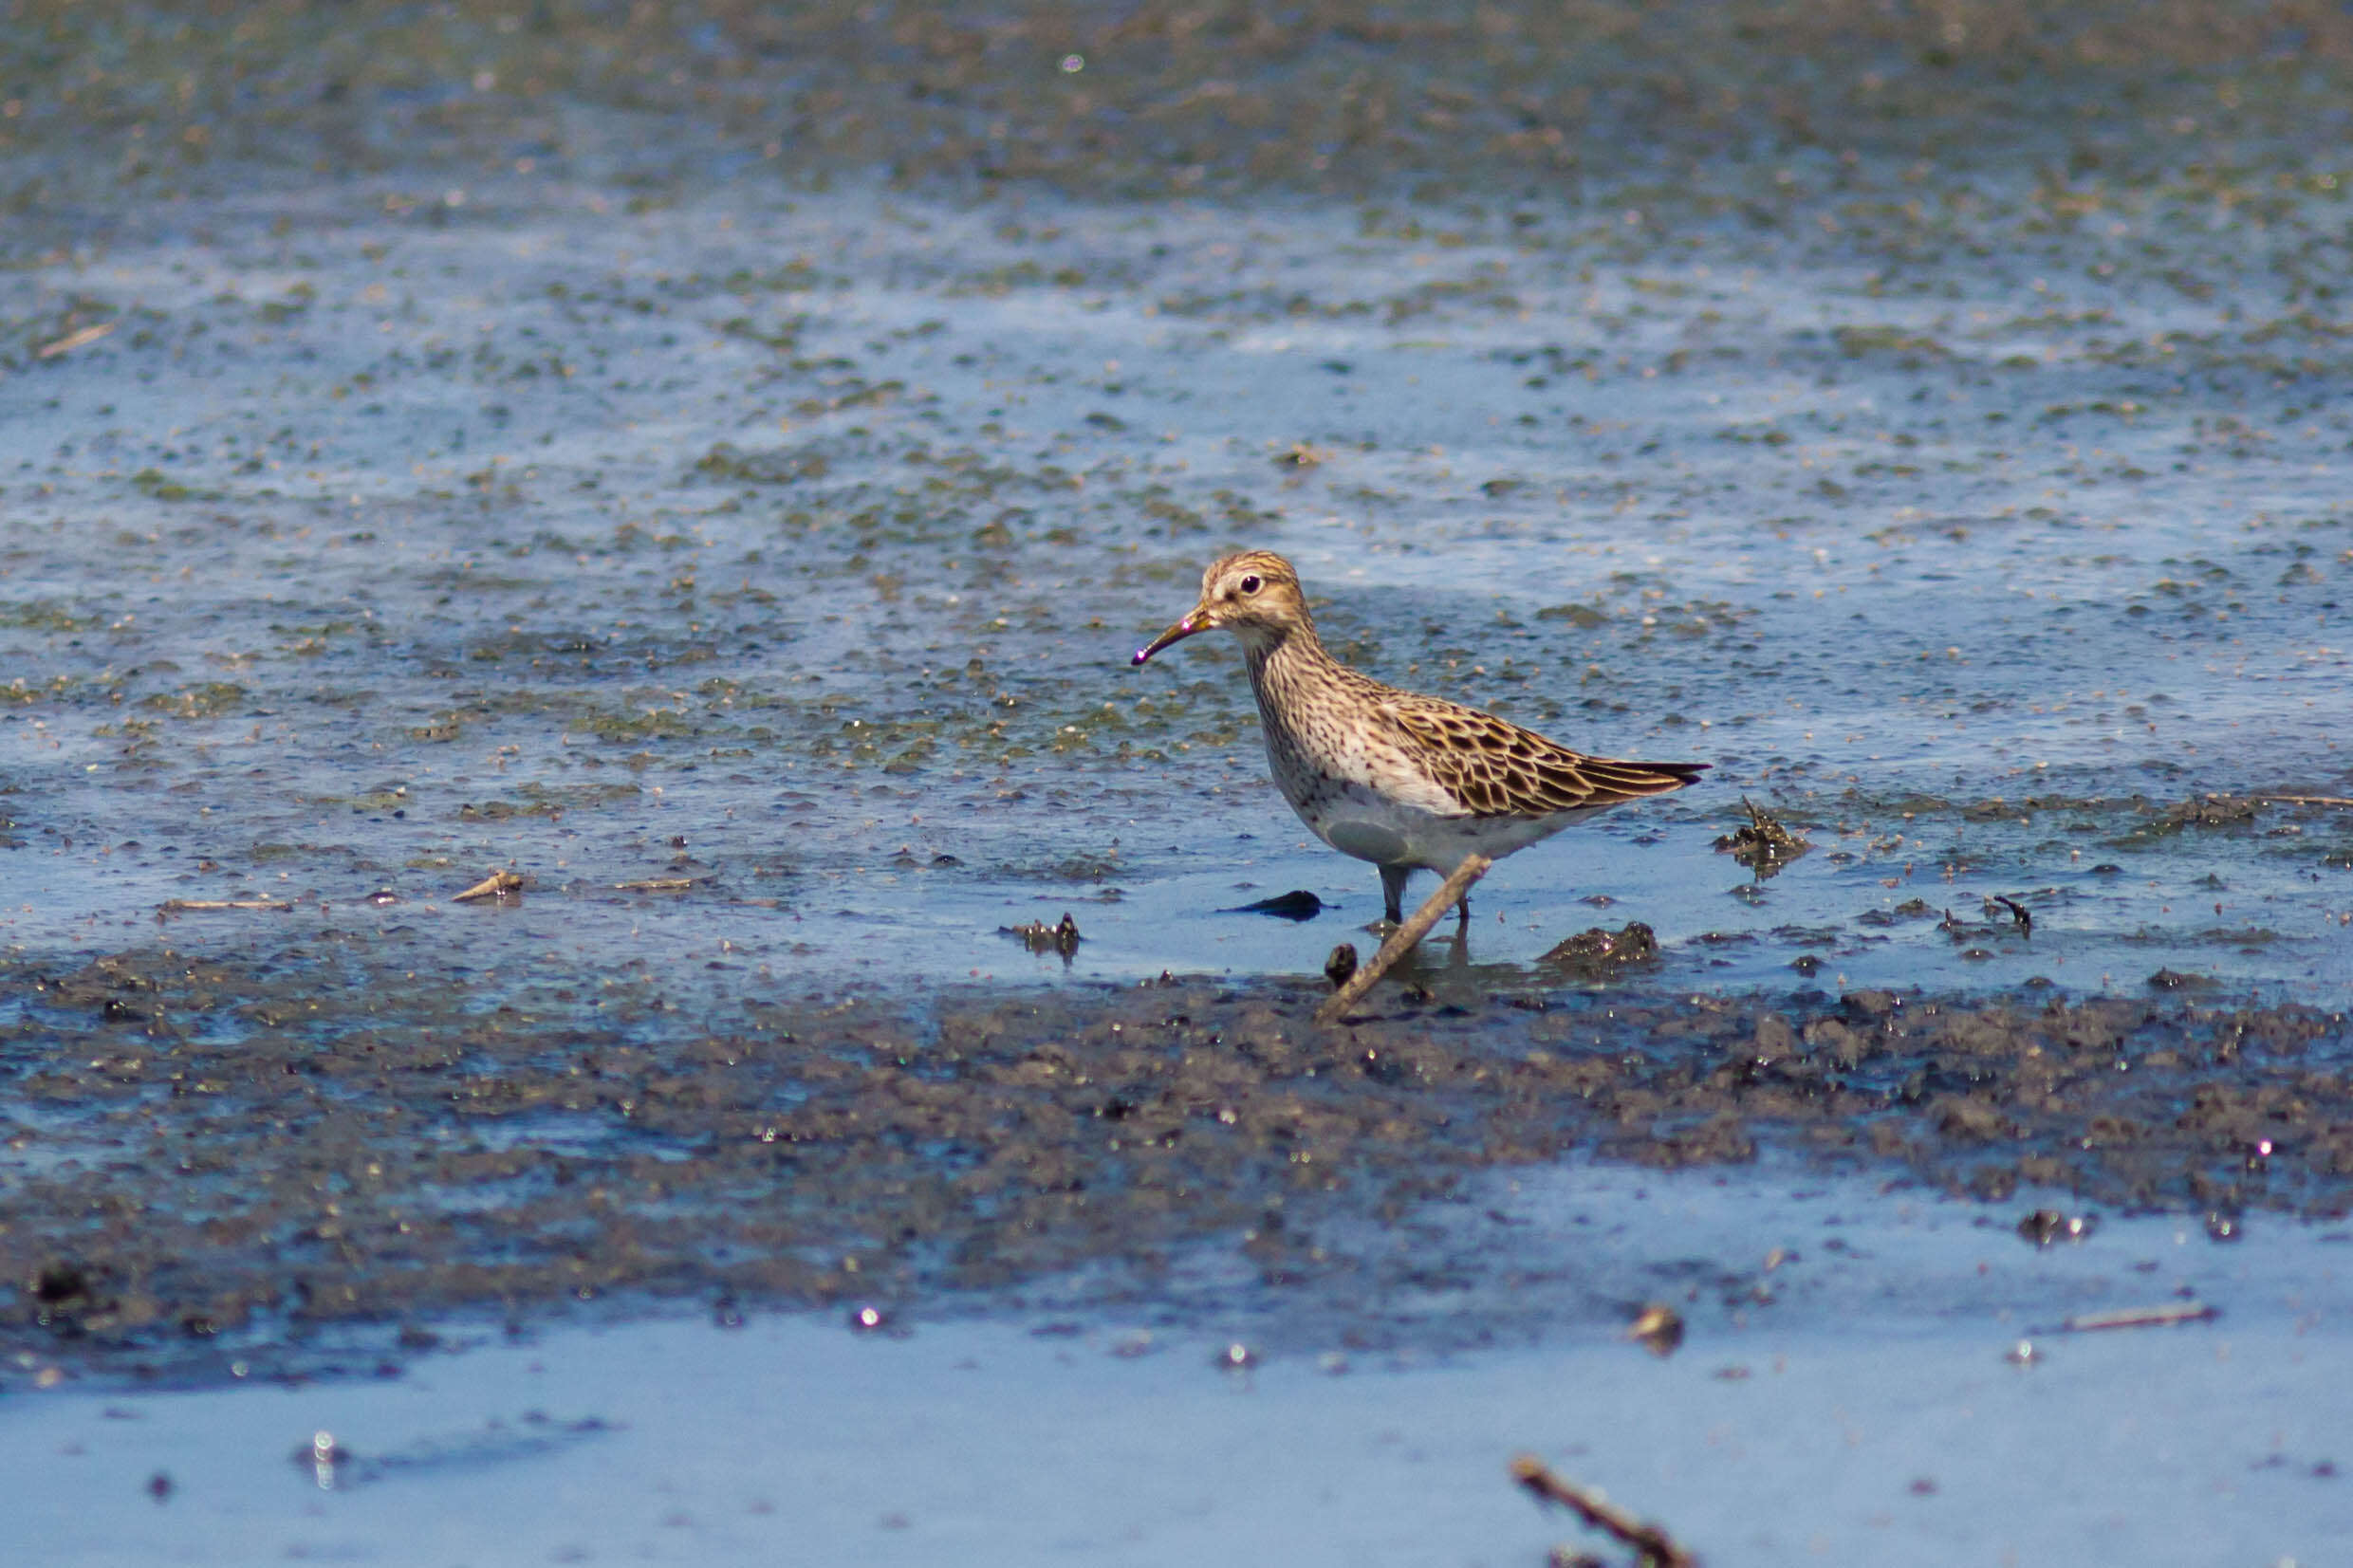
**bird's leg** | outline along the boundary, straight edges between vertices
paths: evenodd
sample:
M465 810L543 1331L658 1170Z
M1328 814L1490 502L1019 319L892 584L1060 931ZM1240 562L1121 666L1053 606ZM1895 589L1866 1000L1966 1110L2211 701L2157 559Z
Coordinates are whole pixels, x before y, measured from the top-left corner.
M1379 869L1384 896L1386 922L1393 926L1401 923L1403 916L1401 903L1411 868L1404 866L1380 865Z
M1458 924L1456 938L1458 944L1466 940L1471 917L1467 891L1457 903Z

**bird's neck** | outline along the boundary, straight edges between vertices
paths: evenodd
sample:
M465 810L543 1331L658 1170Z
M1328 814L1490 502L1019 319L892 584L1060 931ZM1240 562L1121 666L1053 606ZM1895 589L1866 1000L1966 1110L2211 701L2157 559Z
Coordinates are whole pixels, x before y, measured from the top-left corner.
M1284 710L1275 695L1294 691L1332 670L1337 665L1310 626L1277 635L1260 635L1245 638L1245 653L1251 685L1263 718L1270 723L1272 715Z

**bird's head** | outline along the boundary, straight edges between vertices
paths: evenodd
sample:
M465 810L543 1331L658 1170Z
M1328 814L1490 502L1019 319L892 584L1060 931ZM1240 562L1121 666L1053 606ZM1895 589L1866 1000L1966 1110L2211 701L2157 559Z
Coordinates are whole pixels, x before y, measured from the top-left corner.
M1252 550L1223 557L1206 568L1198 604L1134 655L1133 664L1140 666L1164 648L1197 633L1216 628L1233 631L1251 649L1273 646L1297 632L1312 630L1312 623L1295 570L1286 559L1269 551Z

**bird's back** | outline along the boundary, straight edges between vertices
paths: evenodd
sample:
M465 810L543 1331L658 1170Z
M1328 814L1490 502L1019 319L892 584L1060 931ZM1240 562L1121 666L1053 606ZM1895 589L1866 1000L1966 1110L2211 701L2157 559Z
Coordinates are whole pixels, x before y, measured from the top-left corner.
M1707 764L1636 762L1587 756L1501 718L1450 701L1392 687L1342 664L1310 638L1289 641L1251 663L1272 769L1294 804L1307 809L1302 795L1332 783L1366 787L1399 803L1443 816L1543 818L1568 812L1581 815L1686 786L1706 770Z

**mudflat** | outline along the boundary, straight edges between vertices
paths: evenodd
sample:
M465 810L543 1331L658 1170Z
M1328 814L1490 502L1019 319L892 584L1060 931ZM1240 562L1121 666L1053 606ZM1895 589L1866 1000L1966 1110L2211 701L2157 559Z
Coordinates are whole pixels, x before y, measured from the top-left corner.
M1482 1314L1423 1314L1414 1217L1568 1171L1702 1167L1769 1211L1785 1176L1964 1195L2002 1232L2155 1209L2204 1247L2276 1225L2319 1291L2353 1190L2353 829L2343 291L2349 24L2288 10L1875 7L998 8L420 10L364 3L240 15L20 4L0 98L0 1388L177 1386L415 1366L473 1324L869 1308L894 1323L1118 1311L1178 1335L1246 1318L1257 1348L1465 1353L1506 1317L1534 1341L1619 1324L1623 1290L1544 1295L1503 1245L1452 1247L1440 1271ZM1480 885L1464 944L1432 943L1343 1026L1314 1024L1327 956L1380 913L1363 870L1309 840L1269 784L1239 663L1205 637L1175 664L1125 667L1219 551L1247 544L1293 558L1341 657L1602 753L1708 760L1708 781L1511 858ZM1735 1296L1763 1266L1715 1231L1694 1242ZM1936 1294L1892 1254L1873 1278Z

